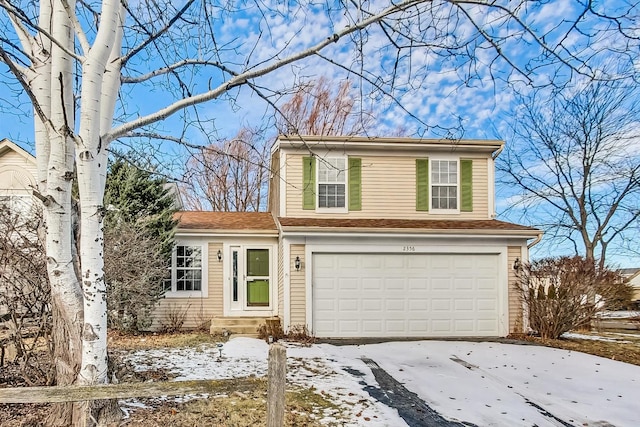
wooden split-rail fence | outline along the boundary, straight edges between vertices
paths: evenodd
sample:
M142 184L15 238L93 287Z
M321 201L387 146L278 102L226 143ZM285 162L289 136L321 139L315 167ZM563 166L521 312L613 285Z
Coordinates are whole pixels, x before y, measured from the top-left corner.
M214 394L220 390L228 390L231 385L235 388L250 387L253 383L252 379L244 378L237 379L201 380L110 384L90 386L65 386L0 388L0 403L20 404L29 403L58 403L93 400L137 398L167 396L178 396L190 394ZM267 396L267 427L282 427L284 420L286 372L286 350L281 344L270 344L268 361Z

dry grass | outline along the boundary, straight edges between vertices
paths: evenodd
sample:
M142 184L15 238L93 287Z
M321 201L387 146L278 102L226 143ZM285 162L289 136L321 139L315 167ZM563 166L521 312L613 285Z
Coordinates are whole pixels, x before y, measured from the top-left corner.
M142 333L137 335L123 334L116 331L109 331L108 336L108 345L110 349L119 350L135 350L178 347L189 347L204 343L212 343L219 342L221 338L202 331L171 333L162 333L156 332Z
M554 340L544 340L538 337L520 336L515 336L512 338L534 342L541 345L549 347L581 352L610 359L624 362L640 366L640 334L627 331L617 333L612 331L606 332L595 332L580 332L581 334L607 338L616 341L608 341L572 338L566 338Z
M232 426L236 427L265 425L266 413L266 379L255 379L255 388L249 390L235 391L229 394L203 399L192 400L186 403L162 402L150 400L142 400L149 408L136 410L123 424L128 426L147 427L162 425L168 425L180 427L195 426ZM340 411L337 406L322 396L308 389L299 389L286 392L285 426L322 426L318 419L328 412L334 414Z

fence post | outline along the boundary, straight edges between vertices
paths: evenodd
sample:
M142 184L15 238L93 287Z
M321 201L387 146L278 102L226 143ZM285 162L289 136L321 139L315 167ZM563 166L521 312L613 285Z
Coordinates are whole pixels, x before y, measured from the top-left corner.
M272 344L269 349L268 362L268 381L267 404L267 427L282 427L284 422L285 396L286 370L286 350L281 344Z

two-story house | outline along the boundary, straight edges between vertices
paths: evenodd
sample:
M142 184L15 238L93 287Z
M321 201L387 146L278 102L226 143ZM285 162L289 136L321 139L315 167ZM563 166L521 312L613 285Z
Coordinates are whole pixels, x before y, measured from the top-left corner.
M252 213L209 212L180 212L176 249L173 257L171 286L155 314L157 322L179 309L187 310L187 328L212 318L212 331L229 328L249 318L260 321L272 316L279 317L285 330L303 324L318 337L386 337L503 336L523 328L522 305L515 287L515 265L528 259L528 241L541 237L539 230L494 219L494 160L503 148L503 141L346 137L279 136L272 149L268 212Z

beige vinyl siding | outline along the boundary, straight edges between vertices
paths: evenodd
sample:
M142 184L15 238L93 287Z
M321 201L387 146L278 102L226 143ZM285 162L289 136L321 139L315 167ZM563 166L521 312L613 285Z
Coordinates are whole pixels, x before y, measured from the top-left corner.
M278 306L278 310L276 314L280 315L281 322L282 324L284 309L284 244L281 238L278 243L278 260L277 264L278 268L277 281L277 290Z
M290 269L291 273L290 278L290 325L306 325L306 297L305 274L305 270L307 265L305 261L305 246L300 244L290 246ZM301 261L301 266L300 271L296 271L294 263L296 256L299 256Z
M473 158L472 172L473 176L473 212L468 212L463 214L466 219L489 219L490 214L489 209L488 190L489 186L488 177L488 158Z
M375 218L442 219L444 215L431 212L416 211L415 156L397 157L369 156L359 156L362 160L361 178L362 182L362 210L345 213L319 213L315 210L302 210L302 155L286 154L287 177L286 192L287 217L324 217ZM487 158L463 156L460 158L473 159L473 212L456 214L454 219L489 219Z
M268 193L268 211L279 215L280 203L280 188L281 182L280 169L280 151L275 151L271 157L270 166L271 173L270 173Z
M22 168L29 172L34 178L34 180L37 175L37 167L35 163L30 161L22 155L11 150L0 156L0 168L7 166L17 167Z
M223 263L218 261L217 256L218 250L222 250L222 243L210 242L208 245L208 258L207 262L208 274L208 298L202 298L193 297L189 298L166 298L162 299L153 314L154 321L151 329L158 329L167 324L169 316L173 313L186 310L187 314L183 327L186 328L197 328L203 326L203 323L210 321L214 317L219 317L223 315Z
M513 267L516 258L521 258L521 246L509 246L507 253L508 259L507 263L508 277L508 303L509 325L509 333L516 333L523 332L523 318L522 301L517 286L517 280L516 273Z
M28 160L20 154L13 151L8 151L0 157L0 189L5 190L17 190L21 193L26 193L30 194L29 185L35 186L37 182L37 169L36 165Z

